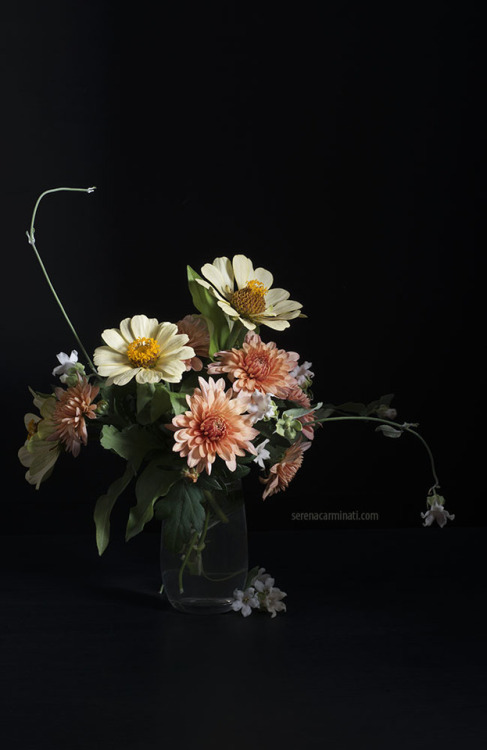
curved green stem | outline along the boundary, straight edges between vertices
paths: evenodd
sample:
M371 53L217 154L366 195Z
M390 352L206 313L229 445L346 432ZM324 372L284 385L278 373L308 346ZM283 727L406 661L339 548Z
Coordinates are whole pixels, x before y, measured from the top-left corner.
M87 362L95 374L98 374L93 363L81 341L68 315L57 294L49 276L35 244L35 231L34 224L38 208L42 198L48 194L63 191L85 192L90 193L94 191L96 187L82 188L61 187L44 191L39 197L36 202L32 216L30 230L26 232L28 240L34 251L43 273L54 297L75 338Z
M397 430L408 432L420 440L427 452L430 461L431 469L435 483L431 489L435 489L436 487L440 487L440 483L436 471L434 459L433 455L429 446L423 437L419 433L407 426L403 426L393 421L375 417L363 416L341 416L339 417L328 417L317 421L321 422L344 421L363 421L376 422L394 427Z

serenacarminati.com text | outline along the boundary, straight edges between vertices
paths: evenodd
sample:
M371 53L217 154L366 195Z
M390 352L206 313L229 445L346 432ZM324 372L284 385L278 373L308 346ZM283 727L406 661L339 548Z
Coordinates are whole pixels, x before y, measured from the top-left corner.
M349 511L326 512L324 511L316 512L306 512L302 511L291 513L291 520L294 521L379 521L379 512Z

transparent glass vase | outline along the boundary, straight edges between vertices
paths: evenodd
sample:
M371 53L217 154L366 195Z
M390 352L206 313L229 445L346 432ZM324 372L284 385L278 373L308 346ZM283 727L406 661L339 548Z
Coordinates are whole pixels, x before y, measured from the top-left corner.
M245 507L241 482L236 482L221 490L205 491L205 521L201 530L195 531L185 540L177 552L167 548L164 537L164 520L161 529L161 549L160 556L163 591L172 606L181 612L206 614L228 612L231 608L234 590L243 588L248 571L248 552Z

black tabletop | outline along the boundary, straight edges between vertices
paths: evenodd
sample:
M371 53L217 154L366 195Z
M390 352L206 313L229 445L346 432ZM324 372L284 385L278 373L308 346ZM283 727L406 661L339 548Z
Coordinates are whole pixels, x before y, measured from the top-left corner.
M219 615L189 615L176 612L159 594L159 539L156 533L144 533L130 542L114 541L100 559L90 536L3 536L1 542L2 570L2 746L9 749L132 749L213 747L244 748L286 747L307 748L485 748L487 744L485 654L486 633L484 557L485 530L451 527L443 529L345 530L249 533L250 564L263 566L275 577L277 586L287 592L287 611L274 618L257 612L246 618L235 612Z

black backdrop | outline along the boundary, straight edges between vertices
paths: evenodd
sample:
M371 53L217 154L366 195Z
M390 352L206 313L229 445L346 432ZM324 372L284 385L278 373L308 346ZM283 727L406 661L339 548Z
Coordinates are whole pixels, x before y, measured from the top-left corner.
M139 312L173 322L192 310L185 280L186 263L197 269L217 256L242 252L273 272L276 282L303 304L307 319L294 321L287 332L262 334L314 363L316 397L324 401L369 400L393 391L400 419L416 423L434 451L444 494L460 525L482 524L485 520L481 492L481 444L475 430L482 417L481 381L484 341L480 240L485 201L482 4L426 3L418 7L347 2L298 5L217 3L140 4L136 8L99 0L18 3L2 11L2 158L3 310L2 314L3 476L11 481L2 509L5 531L91 531L93 503L122 469L115 458L90 445L75 462L68 456L38 493L26 484L15 453L24 440L23 414L31 408L27 386L48 390L56 353L77 347L46 285L25 236L36 198L43 190L64 185L99 188L93 195L61 193L44 199L36 224L36 240L56 287L86 347L91 351L100 343L100 332ZM256 477L247 483L250 528L293 528L292 512L320 510L379 512L375 527L417 526L431 480L426 452L412 437L389 441L366 426L328 425L318 433L301 471L287 492L261 503ZM130 496L115 514L115 533L121 533Z

